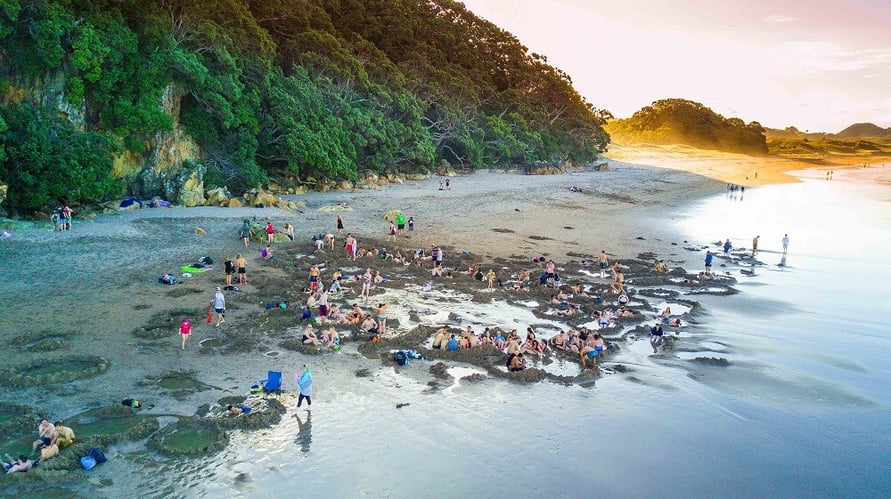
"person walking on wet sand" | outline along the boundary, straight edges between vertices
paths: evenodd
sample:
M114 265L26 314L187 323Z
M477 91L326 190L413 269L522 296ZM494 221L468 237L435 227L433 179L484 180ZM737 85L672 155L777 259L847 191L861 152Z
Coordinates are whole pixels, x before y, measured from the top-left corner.
M249 247L251 232L251 226L249 222L245 221L241 229L241 234L245 247Z
M752 258L754 258L756 254L758 248L758 244L760 236L761 235L756 235L753 240L752 245L752 255L751 253Z
M182 340L182 350L184 350L186 343L190 336L192 328L192 325L189 319L187 318L183 318L180 324L179 330Z
M300 408L304 399L306 399L307 403L306 411L311 411L311 405L312 385L313 383L311 371L307 364L303 365L304 370L297 378L297 385L298 383L300 393L298 399L297 408Z
M712 266L713 255L715 255L709 250L708 249L705 258L705 270L706 274L711 274Z
M224 322L225 318L225 298L222 292L220 287L216 287L212 302L211 303L217 315L217 320L216 327L218 327Z

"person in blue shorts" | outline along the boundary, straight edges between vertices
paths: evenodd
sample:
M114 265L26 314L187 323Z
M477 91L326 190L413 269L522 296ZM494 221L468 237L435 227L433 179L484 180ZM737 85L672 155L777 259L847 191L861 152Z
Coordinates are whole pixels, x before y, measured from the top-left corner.
M459 343L454 334L451 334L449 339L447 343L447 351L457 351L459 348Z

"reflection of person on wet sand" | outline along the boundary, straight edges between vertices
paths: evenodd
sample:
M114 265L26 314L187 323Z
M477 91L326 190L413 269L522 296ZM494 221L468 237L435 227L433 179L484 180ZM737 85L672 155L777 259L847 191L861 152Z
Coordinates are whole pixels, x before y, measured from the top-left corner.
M297 435L295 442L300 448L302 453L308 453L310 450L310 446L312 442L312 433L311 412L307 412L306 415L305 421L301 418L299 414L295 414L293 418L297 419L298 429Z

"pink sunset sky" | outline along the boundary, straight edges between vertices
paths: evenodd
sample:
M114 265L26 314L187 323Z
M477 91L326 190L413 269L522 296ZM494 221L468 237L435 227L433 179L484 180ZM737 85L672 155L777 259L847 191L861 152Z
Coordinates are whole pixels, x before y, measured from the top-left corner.
M513 34L532 51L547 56L549 63L569 73L577 90L597 107L609 109L618 117L625 117L658 99L676 97L698 101L720 113L776 128L795 126L802 130L836 132L855 122L872 122L883 127L891 127L891 2L887 0L663 0L464 0L465 7Z

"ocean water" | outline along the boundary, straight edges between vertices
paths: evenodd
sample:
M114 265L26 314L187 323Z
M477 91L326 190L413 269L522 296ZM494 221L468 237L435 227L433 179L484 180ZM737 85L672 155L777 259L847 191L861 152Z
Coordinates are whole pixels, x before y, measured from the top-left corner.
M477 383L458 381L440 391L429 392L425 362L416 362L399 373L368 361L376 373L370 378L355 378L353 368L318 368L313 413L291 410L280 425L267 431L234 434L227 450L203 460L179 461L157 460L134 445L116 450L138 466L112 458L95 476L113 482L101 490L113 495L140 483L140 495L150 497L213 497L218 495L293 497L891 497L891 366L891 329L887 318L891 261L886 252L891 242L891 185L881 172L837 172L832 182L809 178L800 183L750 189L740 201L720 193L665 216L691 244L707 244L728 238L739 248L751 246L752 236L761 235L758 267L750 278L737 267L715 268L739 278L740 294L728 297L697 296L707 313L682 331L675 353L654 356L643 338L629 343L608 364L624 364L631 372L605 376L592 388L541 383L525 386L492 379ZM700 271L703 255L677 249L691 271ZM704 356L728 360L729 366L715 366L693 361ZM789 252L782 267L781 237L790 236ZM459 377L476 371L452 368Z

